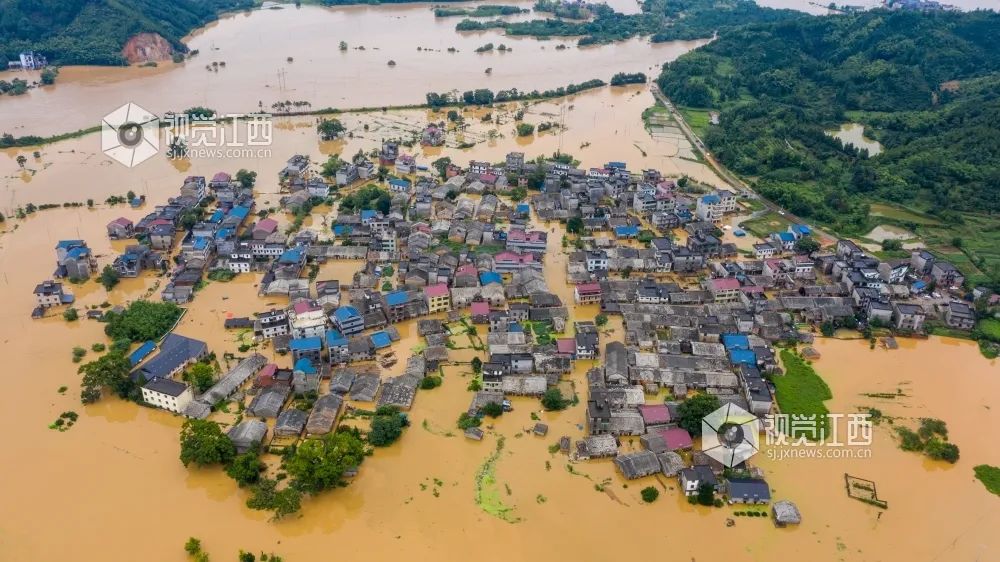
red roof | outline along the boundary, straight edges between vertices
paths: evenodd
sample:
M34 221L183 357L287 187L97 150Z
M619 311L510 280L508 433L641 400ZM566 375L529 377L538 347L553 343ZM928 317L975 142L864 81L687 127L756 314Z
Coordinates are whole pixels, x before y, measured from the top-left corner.
M471 311L473 315L488 315L490 311L489 303L482 301L476 301L471 304Z
M228 182L232 179L229 173L223 172L218 172L212 177L212 182Z
M427 297L438 297L448 295L449 291L447 285L444 283L439 283L430 285L425 288L425 293Z
M690 449L693 445L693 441L691 436L686 429L679 428L668 428L659 432L663 438L668 449L672 451L683 449Z
M125 227L132 226L134 222L124 217L120 217L110 222L110 224L116 224Z
M461 266L456 270L456 275L470 274L474 275L477 274L477 270L474 265L470 264L465 264Z
M258 230L266 232L274 232L278 225L277 221L268 217L257 222L253 230Z
M574 338L561 338L556 340L557 348L558 353L574 354L576 350L576 346Z
M583 283L577 285L576 288L577 292L582 295L585 294L599 294L602 292L601 287L599 283Z
M267 387L274 383L274 376L277 370L277 366L272 363L264 366L259 372L256 378L257 385L261 387Z
M714 290L722 291L723 290L738 290L740 287L740 283L738 279L734 278L717 278L711 280L711 285Z
M666 424L670 422L670 414L668 408L663 404L657 404L653 405L640 405L639 408L641 414L646 425Z
M315 306L309 301L304 300L295 303L293 307L295 314L301 314L312 311L320 310L320 307Z

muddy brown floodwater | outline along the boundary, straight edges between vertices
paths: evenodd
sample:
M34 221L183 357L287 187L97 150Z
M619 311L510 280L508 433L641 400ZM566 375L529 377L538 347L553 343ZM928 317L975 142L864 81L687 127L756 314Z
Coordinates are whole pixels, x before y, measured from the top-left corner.
M19 205L96 199L95 208L58 208L3 223L0 238L0 343L5 365L0 425L8 431L0 457L6 472L0 486L0 557L5 560L186 560L181 546L189 536L199 536L215 560L230 559L238 549L278 552L290 561L324 560L353 551L371 560L397 560L401 552L415 560L615 560L659 554L670 560L757 560L802 557L812 560L988 560L1000 553L1000 503L973 478L972 465L1000 462L986 429L1000 426L992 400L1000 391L998 363L983 360L973 344L938 338L917 342L904 340L899 351L870 350L865 342L821 340L817 369L833 389L832 412L853 412L870 405L903 419L930 416L945 420L963 458L949 466L898 450L886 423L876 428L871 459L770 460L766 451L757 458L778 498L794 500L804 514L800 528L776 530L767 519L738 518L735 527L724 526L733 510L689 506L671 481L649 478L625 483L607 460L572 464L547 450L561 435L583 436L584 401L561 413L541 413L537 400L514 399L514 411L495 420L483 442L469 442L455 427L456 417L467 408L470 349L455 350L442 387L419 392L410 415L413 423L398 443L369 457L351 486L305 501L301 515L278 523L243 506L247 495L217 469L187 470L178 462L179 417L112 399L83 408L71 348L106 341L99 322L65 323L60 316L30 321L32 286L52 275L55 242L66 237L87 239L103 266L125 245L107 241L104 224L121 215L137 219L176 192L184 176L248 168L258 171L258 207L277 205L277 172L291 153L304 153L318 161L331 153L351 154L377 146L380 139L442 117L422 110L341 115L355 137L334 143L318 143L311 117L278 120L271 156L258 159L168 161L160 155L129 171L102 155L95 135L45 146L36 160L31 149L0 152L0 208L7 217ZM566 128L524 139L513 137L513 124L472 125L466 134L487 136L473 148L418 149L421 164L445 154L463 164L470 159L500 160L508 150L524 150L529 157L563 148L590 166L623 159L634 169L651 166L718 185L718 180L704 165L675 157L676 145L651 139L641 125L640 114L653 100L645 87L603 89L527 107L526 121L560 120ZM231 283L208 283L188 308L177 332L205 340L220 357L239 348L239 335L219 328L228 315L243 316L286 300L256 297L259 275L243 275ZM71 287L81 308L158 296L158 277L125 280L109 294L96 282ZM495 466L495 496L521 522L508 524L475 504L475 475L494 451L499 435L505 440ZM572 304L572 291L566 283L561 224L543 225L550 232L544 272L551 289ZM879 517L877 509L845 497L844 472L875 480L890 508ZM401 361L388 372L400 372L410 351L420 343L412 322L399 325L403 340L393 346ZM148 197L146 208L106 207L102 200L131 189ZM348 282L361 261L326 264L319 276ZM600 361L580 361L569 378L581 399L585 397L585 372ZM78 424L64 433L46 427L67 409L81 413ZM532 411L551 427L547 439L530 435ZM638 491L652 484L664 492L656 504L642 504ZM572 319L593 320L597 306L571 307ZM622 337L621 319L612 318L603 341ZM319 229L331 211L320 207L306 224ZM862 396L898 389L907 395L890 401ZM638 448L638 440L624 439L623 450ZM29 157L23 171L15 161L19 153Z
M157 67L65 67L55 85L32 90L28 95L0 99L0 131L22 136L27 134L50 135L99 125L103 116L124 103L134 102L159 115L197 105L210 107L223 114L269 111L277 101L309 101L314 108L353 108L424 103L426 92L465 91L473 88L543 90L597 78L607 81L617 72L644 72L655 77L660 66L705 42L687 41L652 44L645 38L601 46L576 48L576 38L541 41L526 37L506 37L501 30L456 33L455 26L462 18L435 18L430 3L327 8L316 5L230 14L187 37L187 45L200 53L184 63L161 62ZM474 50L488 43L510 46L511 51L478 53ZM612 5L621 10L637 7L633 0L620 0ZM0 79L10 79L25 73L0 72ZM226 64L216 71L205 69L214 62ZM541 16L533 13L513 17L523 19ZM518 0L510 3L530 7L532 3ZM339 50L341 40L349 44L346 51Z

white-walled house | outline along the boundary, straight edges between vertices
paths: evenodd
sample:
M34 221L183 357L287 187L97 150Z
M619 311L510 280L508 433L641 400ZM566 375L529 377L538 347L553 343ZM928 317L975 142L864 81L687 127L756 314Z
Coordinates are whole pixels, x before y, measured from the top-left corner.
M147 404L176 413L183 413L193 398L191 387L186 384L169 379L156 378L142 387L142 398Z

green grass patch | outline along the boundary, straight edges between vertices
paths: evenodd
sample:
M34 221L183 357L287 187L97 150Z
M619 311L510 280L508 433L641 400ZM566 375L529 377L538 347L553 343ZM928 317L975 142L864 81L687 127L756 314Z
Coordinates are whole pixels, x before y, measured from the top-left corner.
M976 330L983 338L996 342L1000 342L1000 319L992 318L984 318L979 321L976 326Z
M678 107L679 110L684 119L690 127L700 138L704 138L710 126L710 110L704 109L697 109L686 107Z
M769 212L756 218L745 221L739 225L740 227L760 238L766 238L772 233L786 231L791 222L784 216L774 212Z
M657 101L655 105L644 110L642 114L642 119L646 130L649 131L653 125L652 121L655 120L661 123L664 121L674 122L668 110Z
M816 416L816 430L824 435L829 434L829 421L827 417L829 411L823 403L833 397L829 387L808 362L790 350L786 349L781 351L781 359L785 369L785 375L772 377L776 390L776 398L782 414L793 416ZM801 436L813 438L808 429L789 427L790 436L794 438ZM814 437L818 439L822 435L818 434Z
M984 464L974 467L975 476L984 484L988 491L996 495L1000 495L1000 468Z
M938 225L941 223L936 219L921 212L894 205L883 203L874 203L870 205L870 214L874 216L886 218L906 223L912 223L920 225Z

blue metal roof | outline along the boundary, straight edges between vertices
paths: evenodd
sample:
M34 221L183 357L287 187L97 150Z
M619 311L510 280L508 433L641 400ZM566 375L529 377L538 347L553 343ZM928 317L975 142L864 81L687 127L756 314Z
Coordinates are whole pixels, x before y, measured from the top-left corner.
M740 349L746 350L750 349L748 337L743 334L722 334L722 342L726 349L730 351Z
M720 196L713 194L709 194L711 195L706 195L701 198L702 202L706 204L717 204L721 202Z
M516 209L518 213L530 213L530 205L525 203L522 203L517 205Z
M606 166L607 168L611 168L622 169L626 168L626 164L624 162L614 161L612 162L608 162Z
M730 352L730 361L735 365L742 363L753 366L757 365L756 355L752 350L744 349L732 349Z
M791 242L795 240L794 234L787 232L781 232L777 234L779 239L783 242Z
M225 215L224 210L218 209L212 213L207 222L214 223L220 223L223 219Z
M67 254L68 257L76 259L89 255L89 249L85 247L73 247Z
M207 248L209 239L204 237L199 237L194 240L193 247L196 250L203 250Z
M349 235L353 230L351 225L334 224L333 231L336 236L340 236Z
M500 274L494 271L485 271L479 274L480 282L483 286L492 283L502 284L502 279Z
M234 216L238 218L242 221L244 219L249 215L250 209L244 206L235 206L229 211L229 216Z
M302 257L302 250L299 248L293 248L285 251L282 254L279 258L279 263L297 263L301 261Z
M235 234L235 230L231 228L223 228L216 232L215 238L218 240L223 240Z
M792 226L793 231L798 233L802 235L807 235L811 234L811 229L809 226L802 224L796 224Z
M372 219L376 217L376 210L366 209L360 212L361 220L367 220Z
M155 350L155 343L152 341L147 341L138 348L129 354L128 358L131 366L133 367L140 363L142 360Z
M339 347L348 345L348 340L337 330L330 329L326 333L326 342L328 347Z
M632 225L633 226L619 226L615 228L615 232L616 236L631 236L638 235L640 229L636 226Z
M370 341L375 348L385 348L391 346L391 339L388 333L381 331L373 333L370 337Z
M299 371L306 374L316 374L317 372L311 361L307 357L303 357L296 361L293 367L295 371Z
M336 320L343 322L349 320L353 318L358 318L361 316L357 309L352 306L346 305L338 308L334 313Z
M83 245L85 241L81 240L62 240L57 243L56 248L70 248Z
M388 183L393 186L406 187L408 188L410 186L410 182L406 180L397 178L389 179Z
M322 348L322 339L317 336L315 337L292 339L289 343L289 349L292 351L307 351L318 350Z
M395 291L389 293L385 295L385 300L387 305L392 306L397 306L405 304L408 302L408 294L404 291Z

